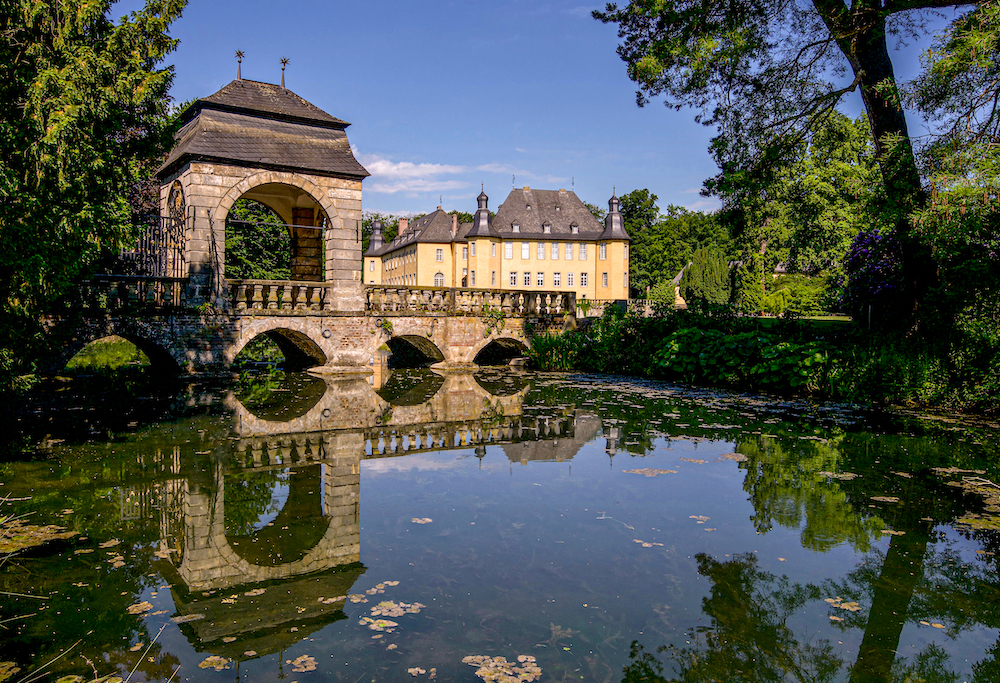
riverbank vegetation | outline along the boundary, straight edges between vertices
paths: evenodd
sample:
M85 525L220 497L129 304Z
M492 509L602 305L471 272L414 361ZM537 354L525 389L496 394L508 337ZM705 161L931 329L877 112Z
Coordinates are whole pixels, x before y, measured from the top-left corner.
M575 331L536 337L530 342L529 359L540 369L621 374L746 391L883 405L915 405L965 411L996 413L1000 408L1000 330L972 317L962 319L948 334L913 335L903 332L872 330L843 319L770 318L738 316L730 307L704 307L699 310L669 311L650 319L611 308L601 319L585 320Z

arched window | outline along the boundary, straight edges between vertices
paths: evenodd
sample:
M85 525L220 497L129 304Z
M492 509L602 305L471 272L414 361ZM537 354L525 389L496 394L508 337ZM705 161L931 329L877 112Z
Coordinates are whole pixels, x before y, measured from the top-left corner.
M443 287L445 286L443 273L437 272L434 276L434 287Z

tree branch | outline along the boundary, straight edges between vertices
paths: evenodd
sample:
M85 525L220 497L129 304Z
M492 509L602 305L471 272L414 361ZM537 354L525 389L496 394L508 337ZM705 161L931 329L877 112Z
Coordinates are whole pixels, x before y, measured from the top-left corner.
M986 4L987 0L887 0L884 6L885 14L891 14L903 11L978 5L982 5Z

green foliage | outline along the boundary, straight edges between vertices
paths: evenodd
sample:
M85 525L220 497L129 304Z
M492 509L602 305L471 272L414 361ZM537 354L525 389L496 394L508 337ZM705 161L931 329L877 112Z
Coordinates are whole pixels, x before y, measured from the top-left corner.
M727 255L731 248L731 240L727 231L719 222L715 215L692 211L672 205L661 215L656 203L657 197L644 188L625 194L621 199L621 210L626 230L632 240L630 244L630 281L633 292L641 298L645 298L645 291L673 279L692 258L695 250L704 247L713 248Z
M135 235L131 197L159 161L171 142L172 122L168 114L168 95L174 70L158 66L177 45L167 31L185 6L185 0L149 0L142 9L116 21L111 20L112 1L11 0L0 5L0 100L5 104L0 111L0 233L5 248L0 252L0 386L10 386L14 375L30 371L30 354L25 352L39 339L38 315L69 290L102 254L128 245Z
M95 371L103 369L114 370L127 365L133 365L144 366L149 365L149 359L132 343L124 339L116 337L112 337L94 341L86 346L70 360L66 367L67 372Z
M532 338L527 356L533 366L543 371L569 371L574 369L577 363L580 349L583 341L580 336L568 334L544 334Z
M278 215L264 204L252 200L240 199L235 203L227 217L225 238L226 250L226 279L245 279L288 280L291 276L291 240L289 230Z
M759 315L765 307L765 275L763 265L763 259L761 255L754 253L745 261L737 267L735 275L736 283L736 304L741 313L748 315Z
M789 309L792 299L791 290L787 287L772 292L763 298L763 305L764 311L773 316L779 316L785 313Z
M800 274L779 276L768 283L769 297L781 290L788 290L787 303L782 311L795 316L816 316L836 310L835 294L831 276L823 276L811 277Z
M713 329L686 328L674 332L663 341L653 359L654 366L666 376L678 377L690 383L758 389L784 393L800 391L815 392L827 385L832 346L820 341L802 342L784 341L772 335L755 332L744 332L729 334Z
M704 247L695 251L692 257L692 261L685 270L680 282L680 291L681 295L689 305L697 303L720 305L728 304L730 297L730 286L729 269L723 254L718 250L708 247Z

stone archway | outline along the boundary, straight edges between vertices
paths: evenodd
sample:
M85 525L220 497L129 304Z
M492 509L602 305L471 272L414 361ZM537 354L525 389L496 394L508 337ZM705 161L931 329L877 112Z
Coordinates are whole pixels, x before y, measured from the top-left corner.
M480 365L491 365L502 364L498 362L483 362L488 355L490 360L506 358L507 361L517 357L524 356L529 349L523 340L507 336L488 337L474 347L469 356L473 363ZM491 350L496 353L490 354Z
M329 271L335 264L329 262L326 235L328 231L343 231L343 222L335 205L319 186L297 173L266 171L247 176L237 183L225 194L213 212L212 220L215 225L225 226L227 218L234 204L241 199L249 199L265 205L279 216L290 231L291 243L291 279L295 281L323 281L329 279ZM224 273L225 251L224 246L221 251L222 268Z
M275 342L285 359L285 366L289 369L301 370L324 365L333 357L326 341L315 324L310 326L311 320L293 327L292 322L286 319L275 318L258 321L240 330L234 343L227 351L226 363L231 364L247 344L260 335L265 335Z
M186 349L174 343L164 335L158 335L155 330L144 330L140 321L134 320L121 321L113 319L87 322L68 333L52 334L51 352L46 358L40 359L39 366L43 374L55 374L63 370L69 362L74 357L89 344L104 338L115 336L123 338L136 346L149 359L151 369L168 374L180 374L188 361Z
M426 337L415 334L402 334L391 337L386 343L394 355L406 356L410 360L422 358L422 362L409 362L402 365L394 365L390 357L390 368L397 367L417 367L445 361L445 355L436 344ZM407 349L415 350L416 354L406 354Z

